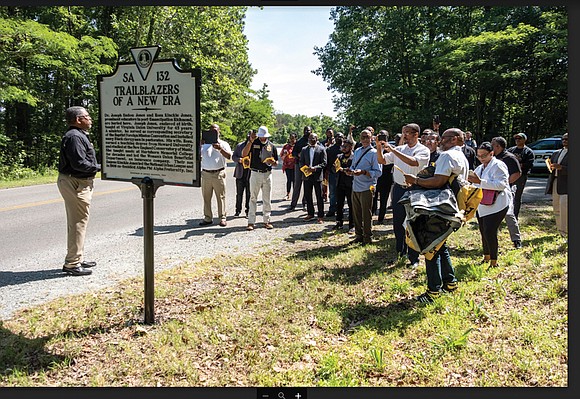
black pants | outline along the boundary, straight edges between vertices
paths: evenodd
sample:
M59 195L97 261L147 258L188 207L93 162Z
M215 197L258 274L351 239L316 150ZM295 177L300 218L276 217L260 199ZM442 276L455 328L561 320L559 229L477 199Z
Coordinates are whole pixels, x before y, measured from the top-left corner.
M247 215L249 208L250 191L249 188L249 179L243 178L236 178L236 205L235 209L236 213L240 213L242 208L242 200L245 191L245 211Z
M294 169L294 181L290 207L295 208L298 202L300 195L301 187L303 182L303 178L304 174L300 171L298 167L298 162ZM302 197L302 202L303 206L306 203L304 194Z
M514 206L514 214L517 219L518 217L521 205L522 197L525 185L526 185L528 178L527 174L522 174L514 183L515 187L516 185L516 190L513 202Z
M391 188L393 181L392 173L388 172L384 172L381 176L377 181L376 190L373 199L372 212L374 215L377 210L377 204L379 209L378 217L378 221L381 222L383 221L386 213L388 199L390 194Z
M509 206L500 211L483 217L480 217L478 212L477 214L477 219L482 239L483 251L483 255L489 255L491 260L498 260L498 250L499 246L498 241L498 231L502 221L507 213Z
M343 224L344 216L344 203L346 198L349 210L348 214L349 218L348 225L349 223L349 229L353 228L354 226L352 210L352 200L351 196L352 192L352 186L346 187L339 185L337 185L335 193L336 195L336 222L341 225Z
M295 179L294 172L295 174L295 169L291 168L287 168L286 170L285 168L286 182L286 191L288 195L291 191Z
M307 180L303 180L304 190L304 197L306 200L307 211L308 215L314 215L314 206L312 194L313 187L316 196L318 213L318 218L324 218L324 203L322 193L322 181Z

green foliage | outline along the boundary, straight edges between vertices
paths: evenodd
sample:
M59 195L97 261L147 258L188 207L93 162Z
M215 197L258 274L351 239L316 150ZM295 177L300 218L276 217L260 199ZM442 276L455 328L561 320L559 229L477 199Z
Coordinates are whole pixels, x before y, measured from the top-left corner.
M331 14L335 27L327 45L314 49L322 65L315 71L339 94L334 103L344 111L344 118L356 125L369 125L397 132L402 125L411 121L418 122L422 128L430 127L433 114L440 114L444 128L454 126L473 131L478 142L496 135L510 136L517 131L525 131L531 141L563 131L567 124L567 10L562 7L397 6L385 7L347 6L334 8Z

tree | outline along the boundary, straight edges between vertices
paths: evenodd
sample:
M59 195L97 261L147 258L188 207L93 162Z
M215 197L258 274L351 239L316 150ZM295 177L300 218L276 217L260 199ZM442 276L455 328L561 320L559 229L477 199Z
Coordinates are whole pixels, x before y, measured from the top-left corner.
M528 131L532 139L564 130L567 122L567 13L565 7L496 7L410 6L368 7L335 7L331 13L335 28L327 45L315 49L322 66L315 71L339 94L334 98L336 106L343 110L347 121L362 126L369 125L397 132L403 124L413 121L424 127L430 126L432 114L441 114L443 126L455 126L475 132L478 138L501 134L510 137L514 131Z

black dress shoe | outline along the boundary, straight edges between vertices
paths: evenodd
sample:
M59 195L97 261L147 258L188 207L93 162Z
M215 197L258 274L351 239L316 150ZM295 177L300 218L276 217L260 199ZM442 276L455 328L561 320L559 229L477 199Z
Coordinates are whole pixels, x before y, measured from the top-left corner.
M92 274L92 270L85 269L85 268L81 266L77 266L72 268L70 268L63 266L63 267L62 271L70 275L77 276L88 275Z
M84 268L91 268L96 266L98 264L94 261L84 261L80 263L80 266Z
M515 240L514 242L513 240L514 248L518 249L522 248L522 245L520 240Z
M234 216L236 217L240 216L240 211L236 211L238 212L235 212Z
M335 216L335 212L330 212L330 211L324 216L327 217L333 217Z
M206 220L202 221L198 224L201 226L204 226L213 224L213 221L204 221Z

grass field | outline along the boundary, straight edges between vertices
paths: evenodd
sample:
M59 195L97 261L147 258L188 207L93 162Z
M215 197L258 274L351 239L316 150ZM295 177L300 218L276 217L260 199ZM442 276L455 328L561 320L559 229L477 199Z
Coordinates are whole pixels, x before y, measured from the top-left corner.
M269 242L260 256L246 257L223 254L211 260L193 261L155 275L155 325L143 325L143 283L140 277L102 291L62 299L20 312L0 325L0 386L246 386L523 387L568 387L568 242L556 234L550 203L524 204L519 216L524 248L513 249L505 224L500 231L500 266L491 270L482 265L480 237L475 219L451 235L448 242L459 283L458 292L443 295L432 304L418 304L413 298L426 290L424 262L415 270L401 264L386 265L394 252L394 235L389 228L371 246L349 245L350 235L326 230Z

